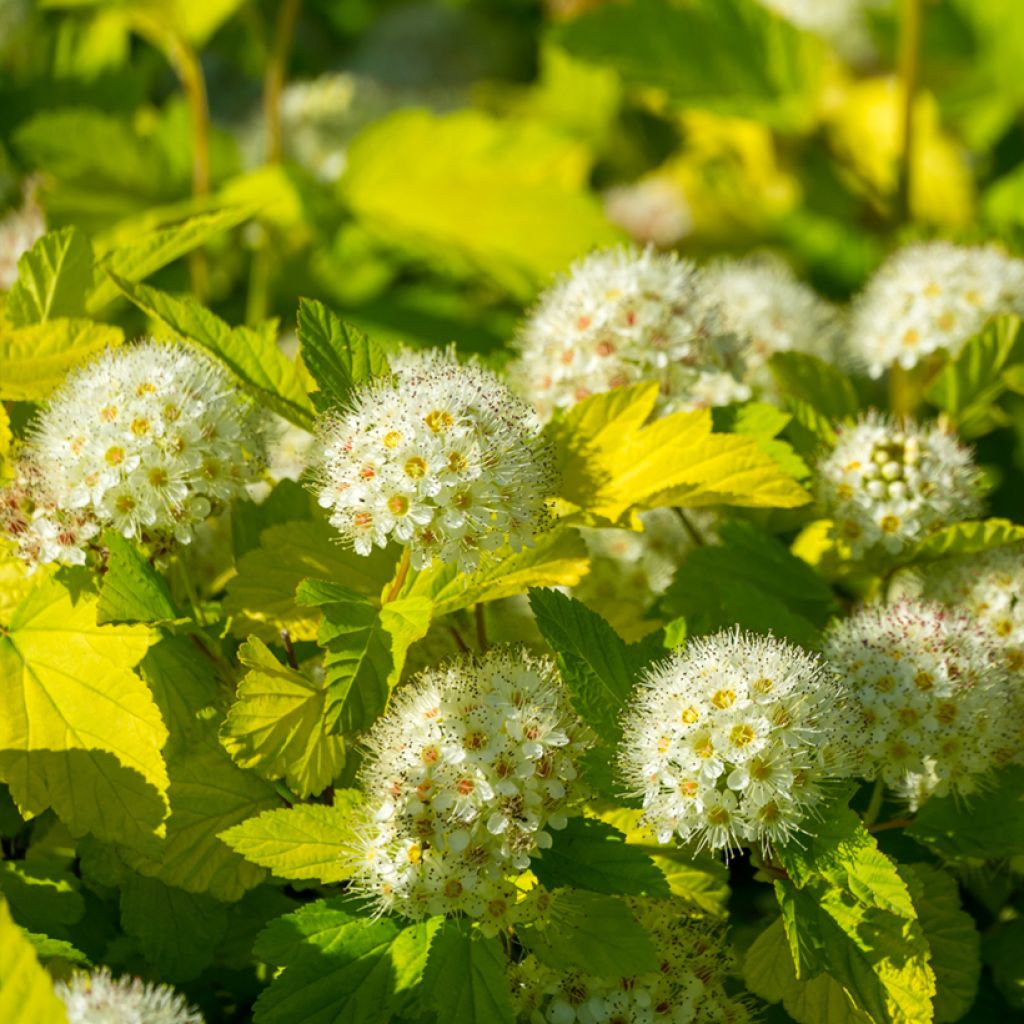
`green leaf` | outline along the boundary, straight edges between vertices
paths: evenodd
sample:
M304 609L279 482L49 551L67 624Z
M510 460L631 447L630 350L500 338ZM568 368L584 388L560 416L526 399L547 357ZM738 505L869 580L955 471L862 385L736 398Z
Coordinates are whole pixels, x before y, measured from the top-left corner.
M721 407L711 410L715 431L750 435L756 438L762 452L771 458L789 475L798 480L802 480L810 476L810 469L807 464L786 441L781 440L778 436L792 420L793 416L772 405L761 402L747 402L742 405Z
M135 938L147 960L159 971L160 976L175 982L187 981L197 976L211 963L227 930L228 910L226 905L207 896L198 895L167 886L157 880L130 874L122 889L120 899L120 917L125 933Z
M125 296L146 313L161 321L177 333L201 345L227 366L252 394L276 413L305 429L313 427L313 410L297 367L280 349L274 334L241 327L233 328L190 297L178 298L145 285L133 284L112 273L111 279Z
M67 1024L67 1016L62 1001L56 996L50 977L40 965L30 939L14 924L5 901L0 900L0 1019L7 1024Z
M223 901L235 901L266 878L264 869L243 859L219 838L220 833L268 808L281 805L272 785L237 767L218 742L220 688L213 666L187 638L166 636L149 653L140 668L167 723L170 734L166 749L170 810L165 836L154 849L142 851L118 847L123 860L142 874L192 893L206 894Z
M702 634L737 625L760 632L771 632L811 648L820 645L819 631L839 609L830 587L808 564L791 553L779 540L746 521L732 520L719 526L720 544L692 549L685 557L672 583L659 600L659 612L665 618L684 617L690 634Z
M321 617L318 608L298 605L295 595L299 584L306 578L343 580L346 586L367 597L378 596L394 570L394 553L377 548L368 556L363 557L340 544L335 530L321 517L272 526L262 532L259 547L247 552L237 563L237 575L229 581L223 607L225 614L232 617L232 631L238 638L253 634L268 642L279 642L281 630L287 630L294 641L316 639Z
M323 407L344 407L353 389L375 377L388 374L390 370L385 353L362 332L341 320L321 302L300 298L297 327L303 362L318 385Z
M673 103L685 108L696 107L722 114L760 120L781 128L799 129L812 123L826 54L820 40L800 31L751 0L698 0L680 7L665 0L631 0L633 2L602 6L570 21L555 34L555 41L574 55L593 64L614 68L629 86L659 90Z
M970 340L946 364L927 390L926 397L929 402L946 413L964 436L974 437L984 432L990 418L987 411L1006 388L1003 372L1009 362L1017 357L1020 347L1021 320L1014 315L994 318L980 333ZM1008 379L1012 380L1016 368L1012 368Z
M977 995L981 968L981 939L972 917L962 909L957 881L940 868L927 864L902 865L900 870L910 889L917 914L932 953L931 964L936 976L935 1019L939 1024L951 1024L959 1019L970 1009Z
M90 830L102 838L147 845L159 829L167 811L168 774L161 751L168 734L149 689L133 670L155 639L147 628L133 625L96 625L97 600L85 592L74 597L52 578L39 582L14 612L8 631L0 631L0 779L7 782L22 814L30 817L51 806L76 836Z
M1024 854L1024 767L1014 766L1002 770L990 785L965 798L951 796L930 798L921 808L906 833L944 858L953 861L996 859Z
M130 622L155 623L173 621L179 616L166 581L139 552L133 544L115 532L109 530L104 537L104 543L110 554L106 572L102 578L97 609L97 622L101 624Z
M7 297L6 316L15 327L22 327L58 318L85 317L85 299L93 279L93 256L91 247L85 235L71 226L44 235L18 260L18 278Z
M523 594L531 587L573 586L585 576L589 568L589 558L585 543L575 528L554 529L536 538L532 546L515 553L508 545L494 552L483 552L479 567L470 574L462 573L455 564L440 564L414 575L400 592L403 598L424 598L432 602L434 618L477 604Z
M620 233L607 222L600 205L587 186L591 160L585 146L535 121L495 118L477 110L464 110L443 116L416 109L397 112L374 123L357 137L348 150L346 171L340 187L345 201L363 226L383 240L456 275L484 275L525 300L543 282L594 247L619 241Z
M86 954L69 942L44 935L26 932L26 936L32 944L38 957L45 962L52 960L62 960L68 963L87 967L91 966L91 960Z
M1005 519L993 519L958 523L936 532L920 541L899 559L905 563L933 561L956 555L976 554L1009 544L1024 540L1024 526Z
M580 602L557 591L531 589L530 604L542 635L556 653L563 678L568 688L573 705L580 717L606 742L616 744L621 735L619 717L624 704L642 672L658 652L648 644L627 645L601 617Z
M65 861L55 857L36 857L31 860L0 862L0 892L6 899L12 913L18 924L29 931L64 939L68 938L68 929L82 919L86 909L78 878L67 870Z
M612 896L572 889L561 889L552 894L547 923L542 927L521 928L517 933L522 943L542 961L557 970L578 970L598 976L625 977L656 970L658 966L657 954L650 938L625 902Z
M553 846L531 861L531 869L541 883L551 889L568 886L614 895L655 896L670 896L670 889L665 877L645 851L634 845L627 844L624 834L600 820L584 818L571 818L565 829L555 832Z
M78 319L60 319L20 328L7 327L0 318L0 363L3 367L3 374L0 378L0 399L37 401L45 398L63 382L69 371L76 368L106 348L120 345L125 338L119 328Z
M254 1024L388 1024L394 1007L419 980L436 921L428 921L402 929L395 920L387 918L369 919L352 915L351 904L342 899L320 900L271 923L258 939L254 952L260 959L285 969L259 997L255 1009Z
M797 352L780 352L773 355L770 361L770 367L782 392L787 399L794 399L805 404L830 421L837 421L856 416L862 405L852 381L835 366L816 356Z
M97 266L97 283L87 300L87 310L94 315L112 302L128 284L139 281L204 244L217 235L242 223L253 214L252 207L239 207L198 215L172 227L147 232L123 247L115 248L104 256Z
M486 937L470 928L466 922L448 919L439 928L432 941L423 980L426 1001L437 1011L437 1019L448 1024L475 1024L482 1021L495 1024L513 1024L515 1017L511 1004L506 976L507 962L501 945L496 937Z
M302 797L320 793L333 782L345 764L345 743L340 737L327 733L326 722L329 692L326 680L320 681L282 664L259 639L253 637L239 649L238 660L250 670L239 683L237 697L220 729L221 742L236 764L271 780L283 779L293 792Z
M351 864L343 858L345 843L353 830L353 812L362 796L355 790L337 790L334 795L334 805L309 804L271 810L245 821L221 834L222 840L248 860L270 870L278 877L299 880L314 879L324 884L333 884L351 877Z

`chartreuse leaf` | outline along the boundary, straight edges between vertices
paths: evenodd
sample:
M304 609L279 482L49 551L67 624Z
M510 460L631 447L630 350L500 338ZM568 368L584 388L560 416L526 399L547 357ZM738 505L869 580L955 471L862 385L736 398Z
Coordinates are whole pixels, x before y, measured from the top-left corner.
M46 398L64 379L69 371L77 367L105 348L120 345L124 339L122 329L82 319L56 319L20 328L9 327L0 319L0 364L4 368L0 378L0 399L37 401Z
M952 876L934 865L920 863L900 866L900 872L910 890L918 917L931 951L931 965L936 977L935 1019L938 1024L951 1024L959 1019L969 1010L977 995L981 966L981 938L972 917L962 909L958 884Z
M1019 362L1021 355L1021 320L1014 315L994 318L978 335L971 339L948 361L927 390L927 401L946 413L964 436L975 437L1005 422L1005 414L993 406L1008 385L1002 374L1011 362Z
M448 920L442 923L433 938L423 979L423 986L428 1002L437 1012L437 1019L456 1024L473 1024L484 1020L498 1024L511 1024L515 1019L508 991L505 954L497 938L484 936L470 927L466 921Z
M614 895L655 896L670 896L670 889L664 875L642 848L626 843L626 837L614 827L597 819L571 818L564 829L554 833L553 846L531 861L531 868L541 883L551 889L568 886Z
M431 603L421 597L400 598L379 608L369 599L341 585L308 579L300 585L297 592L298 603L320 608L324 614L317 640L326 651L324 663L328 688L326 712L328 727L347 732L364 730L383 712L391 691L399 680L409 645L426 634L430 623Z
M539 536L531 547L515 552L507 545L497 551L483 553L479 567L469 574L462 573L454 563L436 565L415 575L402 589L402 598L426 598L432 603L434 616L438 617L479 603L493 601L524 593L530 587L572 586L579 582L589 569L589 558L585 543L574 528L560 528Z
M947 860L996 859L1024 854L1024 767L1014 766L1002 770L989 786L980 789L968 798L947 797L932 797L922 806L906 833Z
M271 780L283 779L294 793L302 797L319 793L333 782L345 763L345 744L343 738L327 733L326 720L329 692L326 680L318 680L282 664L259 639L252 637L239 650L238 659L250 670L239 683L237 697L220 728L221 742L236 764Z
M362 332L341 320L321 302L300 298L297 325L303 362L317 383L324 407L339 407L345 404L354 388L377 376L389 374L389 366L385 353Z
M166 581L140 553L134 545L114 531L108 531L104 537L104 544L109 552L107 570L102 579L97 610L97 620L100 624L129 622L158 623L172 621L179 616Z
M271 810L245 821L221 834L222 840L248 860L270 870L279 877L299 880L314 879L325 884L339 882L351 876L351 864L344 858L344 842L352 834L353 812L362 797L356 790L336 790L333 805L309 804Z
M474 109L439 116L425 110L406 110L381 119L360 134L348 149L346 171L340 186L346 203L364 226L385 241L458 273L484 274L513 293L527 298L537 285L595 246L619 241L620 233L608 222L587 186L591 158L583 145L535 121L495 118Z
M232 632L240 638L253 634L268 642L278 641L282 630L287 630L293 640L312 640L316 638L321 616L317 607L297 604L295 595L299 584L306 578L339 580L362 596L377 596L393 573L395 553L376 548L366 557L340 545L336 531L321 517L268 527L261 533L259 546L245 554L237 563L237 574L228 584L224 610L232 619Z
M166 636L149 653L140 667L167 724L170 733L166 749L170 810L165 836L153 850L139 851L119 847L120 856L139 873L193 893L207 894L222 901L235 901L263 880L266 870L243 859L218 837L230 827L280 803L271 784L236 766L218 742L221 688L211 662L185 637Z
M313 408L296 365L278 346L275 332L258 331L248 327L232 327L190 297L177 298L146 285L134 284L113 273L111 279L125 296L146 313L164 323L175 332L199 344L228 366L246 389L275 412L299 426L307 429L313 427Z
M5 314L14 326L22 327L58 318L84 317L86 313L85 300L93 279L93 254L88 239L76 227L70 226L44 235L18 260L18 278L8 294Z
M0 1019L7 1024L68 1024L63 1002L56 996L50 977L39 963L32 943L13 921L6 903L0 898Z
M244 222L253 214L253 207L237 207L197 215L173 226L144 233L126 245L114 249L104 255L97 265L96 285L90 294L87 303L88 312L94 315L115 299L128 283L140 281L156 271L201 246L217 235Z
M798 979L781 917L759 935L747 952L744 964L744 981L751 992L770 1003L782 1002L787 1014L800 1024L878 1024L870 1015L856 1006L851 995L829 975L824 973L810 979Z
M556 446L561 474L560 498L571 507L615 521L631 507L685 506L727 504L751 507L794 507L808 503L810 495L769 455L762 451L755 435L713 434L710 410L678 413L644 424L653 411L658 389L652 382L595 395L579 403L549 429Z
M752 401L745 404L720 407L711 410L715 431L750 435L756 438L762 451L774 460L787 474L801 481L810 475L810 469L807 464L786 441L781 440L779 436L792 420L793 416L768 403Z
M773 355L770 361L770 367L785 398L803 403L830 421L837 421L856 416L861 408L861 401L851 380L835 365L811 354L795 352L780 352Z
M555 652L574 707L582 719L607 743L616 744L621 736L619 718L623 705L643 670L660 651L647 642L628 646L599 615L580 602L554 590L530 589L530 604L542 635Z
M404 997L418 984L423 973L432 934L438 928L437 918L404 928L392 918L370 919L354 915L351 903L337 898L317 901L272 922L258 938L254 952L259 959L284 969L260 996L255 1006L255 1024L387 1024Z
M194 894L136 874L128 874L121 891L120 900L121 924L127 934L135 938L147 960L159 970L161 976L175 982L187 981L201 973L211 962L227 930L228 906L207 896Z
M590 974L617 977L626 977L658 969L658 961L656 951L647 933L624 901L613 896L573 889L559 889L551 895L547 924L523 929L517 933L524 946L545 963L558 970L580 970Z
M733 520L719 526L720 544L696 548L688 553L658 605L664 618L684 617L690 634L701 634L736 625L762 632L772 632L809 647L819 646L819 631L839 608L828 584L808 564L791 553L783 543L747 521Z
M958 523L938 531L923 539L902 555L900 561L907 563L931 561L953 556L980 553L994 548L1024 540L1024 526L1005 519L993 519Z
M796 128L812 122L825 54L821 41L795 28L752 0L699 0L680 6L664 0L633 0L625 3L599 7L567 23L554 38L573 55L593 64L615 68L628 86L657 89L675 104L759 120L781 127Z
M32 816L51 806L75 835L90 831L103 838L147 845L161 826L167 810L168 774L161 751L168 735L159 710L146 686L133 669L156 638L149 629L137 625L96 625L97 599L84 591L74 596L54 579L42 579L23 600L0 635L0 774L23 814Z

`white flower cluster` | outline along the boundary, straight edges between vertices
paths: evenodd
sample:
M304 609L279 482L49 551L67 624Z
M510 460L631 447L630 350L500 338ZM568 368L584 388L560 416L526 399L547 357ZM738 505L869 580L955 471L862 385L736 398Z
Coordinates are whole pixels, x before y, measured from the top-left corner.
M228 373L201 353L181 345L151 342L109 350L67 379L40 414L22 452L17 481L0 496L0 523L17 544L22 557L33 563L83 564L86 556L84 544L105 526L161 549L190 541L196 527L216 508L241 495L260 464L262 438L252 403L237 390Z
M645 673L624 719L619 759L621 775L632 793L643 798L643 820L664 844L675 834L704 848L727 851L749 841L766 846L789 839L821 797L820 781L843 773L847 766L838 682L819 659L780 639L742 632L737 629L694 640Z
M1012 544L976 554L960 556L935 563L924 570L922 591L931 599L961 610L972 617L977 626L1001 649L1007 669L1015 674L1024 669L1024 544ZM1024 687L1020 687L1023 698Z
M529 867L531 856L552 844L551 829L561 829L583 794L575 763L589 741L571 709L552 661L533 659L525 650L496 648L478 659L466 657L426 672L398 691L388 711L370 731L360 782L367 797L366 820L354 849L355 885L382 910L394 910L414 920L432 914L465 913L490 930L507 925L517 913L515 878Z
M742 369L734 339L723 332L720 312L700 269L673 254L659 254L650 247L642 251L622 247L595 253L574 265L569 275L556 282L542 297L520 330L517 372L523 389L544 419L592 394L643 381L656 381L660 386L659 410L662 414L696 407L726 404L749 397L749 388L741 383Z
M971 451L938 425L920 425L907 421L898 421L872 410L852 425L838 427L836 444L817 464L817 487L820 504L833 521L836 536L848 544L855 559L878 549L894 556L936 530L970 518L980 512L979 475Z
M0 292L8 291L18 279L18 260L46 233L46 223L42 211L30 196L21 208L10 212L0 220Z
M994 644L980 633L969 616L933 603L900 602L889 606L867 607L848 619L835 622L825 633L824 655L844 680L845 699L857 724L850 732L854 759L851 773L868 780L879 778L905 796L914 808L931 794L943 795L951 790L964 794L974 791L987 772L1013 758L1019 726L1008 704L1008 684Z
M725 329L740 339L744 361L747 369L746 382L761 388L773 389L773 378L766 365L771 356L778 352L795 351L833 361L841 327L838 311L806 284L798 280L784 263L776 259L750 258L742 260L722 261L711 266L707 272L709 286L716 295L723 312Z
M328 420L321 431L317 494L332 523L360 554L368 554L374 545L385 546L391 538L408 546L414 568L428 567L435 558L470 572L478 563L481 551L499 547L506 540L517 550L529 544L546 523L546 500L553 482L552 454L530 409L493 374L481 368L426 359L421 370L413 368L365 387L355 396L351 410Z
M189 1006L184 998L169 986L144 983L141 979L126 977L115 980L105 967L88 974L78 973L68 982L60 982L55 987L58 997L64 1002L69 1024L203 1024L203 1018L197 1010Z
M850 359L876 378L895 365L910 369L939 349L954 354L995 315L1024 312L1024 261L1012 258L994 246L966 247L943 242L910 245L896 252L879 269L854 303L846 343Z
M601 978L576 970L557 972L531 955L510 969L510 981L518 1019L524 1024L737 1024L744 1024L755 1019L743 998L728 994L724 983L733 966L722 929L699 917L687 914L685 907L673 901L632 900L628 902L656 948L660 969L635 977Z
M621 227L639 244L653 244L661 248L668 248L680 242L693 228L693 217L681 187L667 177L654 175L635 182L610 188L604 195L604 208L608 219Z
M874 54L874 47L868 27L868 14L871 9L891 6L891 0L808 0L757 0L764 6L799 28L817 35L829 42L847 60L858 63L868 59Z

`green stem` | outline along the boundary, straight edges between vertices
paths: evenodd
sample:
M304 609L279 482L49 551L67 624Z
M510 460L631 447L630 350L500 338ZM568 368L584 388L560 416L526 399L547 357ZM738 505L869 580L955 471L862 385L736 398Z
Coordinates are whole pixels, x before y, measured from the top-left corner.
M403 552L395 577L389 590L383 602L384 604L392 602L397 598L408 575L410 567L410 555L409 548L405 547Z
M281 97L286 76L288 58L291 48L295 25L302 0L283 0L279 9L264 77L263 107L266 136L266 158L268 163L280 162L282 151L281 108Z
M897 205L897 215L903 224L912 221L913 147L915 124L915 102L919 85L921 41L923 16L923 0L902 0L898 69L900 82L903 88L902 145L898 184Z
M880 777L874 784L868 806L864 814L863 819L864 824L869 827L875 823L881 810L883 804L885 792L885 783Z
M873 834L887 830L907 827L915 822L913 818L902 818L880 823L868 825L867 830Z
M483 653L487 651L489 646L487 634L484 604L478 602L474 608L476 631L477 643L479 650Z
M179 573L192 613L193 620L200 626L206 626L206 621L202 611L197 591L194 586L183 555L179 555L178 560Z
M695 545L699 547L705 546L705 540L697 529L695 525L679 506L675 510L684 528Z

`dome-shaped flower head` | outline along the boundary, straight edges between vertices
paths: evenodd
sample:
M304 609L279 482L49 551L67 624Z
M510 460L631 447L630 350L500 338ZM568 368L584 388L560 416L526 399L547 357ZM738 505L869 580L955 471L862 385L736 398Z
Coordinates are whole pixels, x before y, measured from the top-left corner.
M784 841L801 828L810 808L821 799L820 782L846 768L838 682L819 659L783 640L736 630L693 640L645 673L625 715L619 755L620 773L631 793L643 798L643 820L664 844L674 835L712 850L728 850L748 842L767 845Z
M262 433L252 403L240 393L227 371L203 354L183 345L152 341L108 350L66 379L41 412L23 449L18 484L2 498L5 525L29 561L79 563L85 560L81 542L105 527L160 549L190 541L196 527L218 508L244 493L245 484L255 476L262 454ZM72 521L83 524L79 530L68 529Z
M994 644L979 632L968 616L934 603L900 602L892 605L867 607L848 619L835 622L825 633L824 655L843 681L844 698L856 722L850 734L854 757L851 774L870 780L880 778L906 796L915 807L930 794L971 793L988 771L1013 757L1016 729L1008 704L1007 682Z
M169 986L146 983L137 978L125 977L115 980L105 967L90 973L78 973L68 982L59 982L54 989L65 1005L69 1024L203 1024L203 1019L199 1012L189 1006L184 998Z
M939 426L895 420L872 410L854 424L839 427L834 447L817 464L817 488L820 504L834 523L835 534L849 545L854 558L874 551L882 551L894 556L933 532L977 515L981 507L979 491L980 477L970 450Z
M628 902L653 943L660 963L657 970L631 977L598 977L579 970L556 971L531 955L511 967L509 977L518 1020L524 1024L712 1024L746 1024L754 1018L744 998L727 993L725 979L735 969L720 925L688 913L684 905L672 900L658 901L633 899Z
M797 279L785 264L775 259L752 258L741 260L720 261L707 270L708 283L721 307L725 329L739 339L747 372L747 383L769 388L773 387L772 376L766 365L771 356L778 352L794 351L812 355L831 361L835 353L840 323L837 310L810 287Z
M612 187L604 195L604 208L608 219L624 229L634 241L640 244L651 244L663 248L674 246L693 229L693 218L681 186L666 176L653 175L634 182Z
M551 830L562 828L583 794L575 762L588 745L585 730L574 715L552 661L534 659L525 650L496 648L480 658L465 657L420 675L397 692L388 711L370 731L359 783L367 797L366 820L354 848L355 885L382 910L394 909L408 918L460 912L494 925L508 920L517 897L513 879L529 867L531 856L552 844Z
M939 349L955 355L993 316L1024 311L1024 261L1009 257L994 246L966 247L940 242L910 245L894 253L878 270L855 302L846 344L849 357L876 379L895 364L908 370Z
M46 231L46 223L42 212L30 195L22 207L9 213L0 220L0 293L9 290L18 279L18 261Z
M558 409L565 409L592 394L643 381L657 381L661 390L659 411L664 413L704 406L725 404L748 397L749 391L737 377L742 373L733 339L723 333L720 313L697 266L672 254L619 248L595 253L574 265L570 272L544 293L521 329L518 342L521 353L517 370L523 389L544 419Z
M494 549L506 541L517 550L529 544L546 523L546 501L553 483L551 451L532 412L492 373L481 368L427 360L422 370L413 369L367 385L354 396L350 409L327 420L320 433L321 456L317 472L319 502L342 535L361 555L393 539L409 547L413 568L429 566L435 558L468 571L477 565L481 550Z

